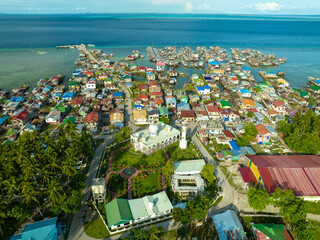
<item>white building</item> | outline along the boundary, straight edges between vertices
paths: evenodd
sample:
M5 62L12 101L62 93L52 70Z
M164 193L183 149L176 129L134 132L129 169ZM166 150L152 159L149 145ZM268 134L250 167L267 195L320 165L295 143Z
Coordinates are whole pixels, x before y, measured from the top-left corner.
M86 89L88 90L92 90L96 89L96 82L94 80L90 80L90 81L86 83L85 88Z
M158 125L151 125L147 128L141 131L135 133L131 135L130 139L135 151L139 151L145 154L149 155L155 152L160 149L162 149L175 142L179 140L180 136L180 131L174 128L169 125L162 123Z
M92 194L95 202L96 201L101 202L105 202L106 197L105 180L104 178L94 178L92 182Z
M173 207L165 191L163 191L153 195L148 195L142 198L134 199L130 200L117 198L106 204L105 206L107 221L109 227L113 232L117 231L130 230L131 227L137 224L142 224L146 221L150 222L162 221L169 217L170 217L171 211Z
M205 164L204 159L200 159L196 160L188 160L173 162L174 168L174 174L172 177L172 186L173 192L183 198L192 198L197 196L202 195L205 190L205 184L200 173L203 168Z

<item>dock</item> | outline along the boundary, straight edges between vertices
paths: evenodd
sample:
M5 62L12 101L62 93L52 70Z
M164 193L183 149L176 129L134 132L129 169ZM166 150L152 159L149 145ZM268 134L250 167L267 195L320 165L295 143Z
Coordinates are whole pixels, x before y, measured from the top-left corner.
M152 47L148 47L147 50L150 54L151 56L151 58L160 59L161 57L161 56L156 48Z

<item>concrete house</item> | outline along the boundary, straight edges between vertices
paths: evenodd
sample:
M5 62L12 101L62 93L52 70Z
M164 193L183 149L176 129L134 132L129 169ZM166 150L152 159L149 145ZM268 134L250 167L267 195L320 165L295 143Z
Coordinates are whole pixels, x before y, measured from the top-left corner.
M258 142L258 144L261 144L266 143L270 141L271 133L269 131L264 125L260 124L256 126L257 131L256 142Z

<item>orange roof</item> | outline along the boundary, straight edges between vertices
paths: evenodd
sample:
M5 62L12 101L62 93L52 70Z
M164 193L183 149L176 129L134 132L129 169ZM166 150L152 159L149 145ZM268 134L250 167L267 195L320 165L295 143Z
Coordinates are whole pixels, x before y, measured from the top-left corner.
M86 115L85 119L85 123L98 122L99 116L99 115L96 111L92 111L92 112L87 115Z
M276 107L284 106L284 104L285 106L284 101L273 101L272 104Z
M162 104L164 101L160 98L156 98L155 100L155 104Z
M278 114L277 111L274 110L274 109L271 109L267 110L267 112L270 116L274 115L277 115Z
M268 129L264 126L261 124L260 124L256 126L258 136L259 135L263 135L267 133L269 133Z
M242 104L246 106L248 105L255 106L255 104L253 100L249 99L241 99Z

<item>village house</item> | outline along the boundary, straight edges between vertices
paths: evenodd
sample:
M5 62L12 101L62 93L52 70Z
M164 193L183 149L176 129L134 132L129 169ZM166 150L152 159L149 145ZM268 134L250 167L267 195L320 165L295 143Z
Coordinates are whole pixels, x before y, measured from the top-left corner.
M152 92L160 92L161 90L161 88L155 80L153 80L149 82L149 90L150 94Z
M253 108L255 107L255 102L253 100L249 99L241 99L240 104L240 108L244 109Z
M287 114L286 113L286 109L284 101L273 101L271 107L280 114L283 115Z
M196 118L195 114L193 110L181 110L180 113L180 117L183 123L192 123L196 122Z
M165 99L167 108L176 108L176 106L177 102L175 97L171 96L166 96Z
M157 109L153 109L148 111L147 110L148 119L148 123L151 124L158 124L159 122L159 113Z
M147 113L145 109L138 110L134 109L133 112L133 116L134 124L137 125L143 125L148 124Z
M124 122L124 115L123 111L116 109L110 111L110 122L112 125L119 126L117 125L122 126Z
M163 96L163 92L151 92L149 93L150 99L162 98Z
M147 81L152 81L156 79L155 74L152 72L147 72L146 75Z
M46 123L51 124L55 124L60 123L62 119L62 115L61 111L57 110L58 109L53 109L47 116L45 119Z
M203 95L210 94L211 90L211 88L207 85L203 86L200 87L199 85L197 88L197 92L199 95Z
M12 125L17 127L22 128L30 118L30 116L29 112L25 111L20 111L20 112L13 116L11 121Z
M92 111L92 112L86 115L85 119L84 123L85 121L85 125L87 129L87 130L91 131L95 131L97 129L99 118L99 113L96 111Z
M149 88L148 84L138 84L137 87L138 91L141 92L148 92L148 88Z
M220 117L219 113L219 109L218 106L212 105L205 105L205 107L208 113L209 118L215 119L219 119Z
M269 131L264 125L260 124L256 126L257 131L256 142L259 144L268 143L270 141L271 133Z

